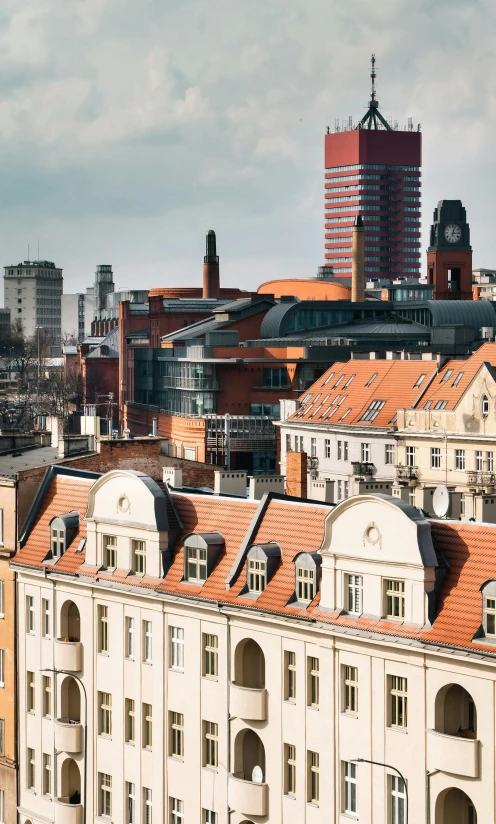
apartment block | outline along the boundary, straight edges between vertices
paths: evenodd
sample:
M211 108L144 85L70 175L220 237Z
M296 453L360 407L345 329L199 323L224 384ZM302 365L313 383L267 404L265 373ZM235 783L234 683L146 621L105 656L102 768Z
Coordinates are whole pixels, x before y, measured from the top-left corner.
M58 268L50 261L26 261L4 267L4 306L10 310L11 322L21 322L26 337L34 337L37 333L37 329L44 329L50 336L53 354L59 354L61 350L61 303L63 287L62 269Z

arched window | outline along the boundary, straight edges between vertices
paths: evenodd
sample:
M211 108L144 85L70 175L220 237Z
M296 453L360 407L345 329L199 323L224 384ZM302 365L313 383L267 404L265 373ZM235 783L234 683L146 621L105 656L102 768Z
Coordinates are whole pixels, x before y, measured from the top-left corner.
M317 592L320 581L322 557L317 553L300 552L294 559L295 569L295 597L297 602L303 606L307 606L314 598Z
M50 541L51 555L53 559L57 559L61 557L70 545L78 530L79 526L79 512L74 510L66 514L54 517L50 522Z
M483 395L481 399L481 415L483 418L487 418L489 413L489 400L487 396Z
M257 598L264 590L274 573L280 561L281 555L281 548L276 542L264 544L254 545L249 549L247 556L247 577L246 588L242 591L241 596L246 597Z
M209 533L193 533L187 536L184 541L184 581L190 582L196 584L203 585L214 568L220 554L224 547L224 538L220 532L211 532Z

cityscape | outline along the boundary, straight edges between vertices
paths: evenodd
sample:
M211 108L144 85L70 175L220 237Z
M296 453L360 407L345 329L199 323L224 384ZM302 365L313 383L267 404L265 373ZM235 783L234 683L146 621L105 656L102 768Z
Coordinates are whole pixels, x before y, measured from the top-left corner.
M9 67L25 47L32 67L12 76L15 85L63 72L88 60L96 87L91 95L75 82L46 98L38 157L25 144L25 173L36 187L38 161L57 192L67 171L66 199L59 214L47 192L44 212L33 222L40 203L18 179L26 203L14 206L24 229L11 229L14 205L4 205L4 294L0 317L0 824L423 824L496 824L496 278L494 238L480 214L487 192L465 183L478 177L471 143L456 169L448 135L432 163L440 132L430 105L402 86L418 69L413 48L421 25L423 60L428 52L427 20L440 21L429 0L347 4L285 10L274 0L249 12L192 3L189 61L199 76L226 80L225 121L237 124L239 176L233 176L225 144L213 151L214 116L173 55L190 21L151 2L120 15L116 0L66 10L53 0L42 10L23 2L5 12ZM295 110L294 125L275 127L269 110L283 105L274 91L261 112L258 94L270 72L277 78L301 47L301 94L311 72L307 49L320 16L336 27L330 43L338 55L329 70L338 89L314 90L320 108ZM453 18L451 32L484 31L481 55L494 46L494 13L488 3L438 2ZM201 128L211 184L179 197L182 147ZM297 157L307 165L294 184L319 193L301 212L290 199L275 209L276 162ZM163 223L162 268L145 245L158 217L153 176L161 183L167 163L175 215ZM118 110L119 88L141 87L130 44L147 49L146 82L158 97ZM73 185L66 146L53 121L66 111L69 144L81 157L80 192ZM226 15L220 40L241 55L230 82L211 25ZM136 189L127 202L114 173L123 145ZM246 158L247 115L271 128ZM476 73L466 81L487 109L494 105L494 90L477 86ZM235 103L232 88L238 77L250 77L246 96ZM0 141L10 141L10 117L0 108ZM197 34L213 50L207 61L192 47ZM450 110L455 143L466 115ZM448 83L454 95L467 91L456 72ZM93 223L83 211L89 191L94 195ZM141 149L155 167L132 165ZM317 37L316 60L330 57ZM453 37L439 45L450 61ZM354 114L344 117L336 101L348 103ZM243 224L244 252L233 223ZM83 253L73 248L78 225ZM255 162L267 163L261 183ZM170 52L154 45L163 34ZM140 205L150 193L150 213Z

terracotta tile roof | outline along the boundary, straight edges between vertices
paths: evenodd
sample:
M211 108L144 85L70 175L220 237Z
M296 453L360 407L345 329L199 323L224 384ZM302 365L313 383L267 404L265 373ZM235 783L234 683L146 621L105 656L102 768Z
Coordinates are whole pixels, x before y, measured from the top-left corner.
M392 426L398 408L409 408L413 406L437 371L436 361L362 360L351 360L345 363L337 363L332 367L300 397L301 406L288 420L293 421L304 421L319 424L332 424L359 425L363 427ZM378 413L368 420L362 420L372 402L377 402Z
M446 363L432 382L418 404L418 408L424 408L427 402L431 408L435 408L436 404L446 401L446 409L454 409L475 376L485 361L496 368L496 343L488 343L481 346L468 360L450 360ZM411 408L409 407L397 407L401 408Z
M433 539L449 564L441 590L436 619L432 627L417 627L364 617L356 619L319 609L319 594L305 611L288 604L294 592L295 583L293 559L297 553L317 551L322 543L325 519L330 509L323 505L271 498L262 514L263 502L174 493L172 499L184 526L175 543L172 564L165 578L138 578L123 570L110 573L84 563L85 552L76 553L79 540L86 535L85 521L81 519L78 533L68 550L56 564L45 568L95 579L115 581L142 588L189 596L289 616L293 615L351 631L360 630L385 636L458 647L474 651L496 654L496 648L472 640L481 622L481 586L489 579L496 579L496 526L483 524L431 521ZM53 478L41 504L36 520L23 548L14 557L14 563L40 568L49 548L49 521L56 515L75 509L84 514L91 480L62 477ZM282 553L281 561L268 586L255 602L239 595L246 582L245 566L230 590L226 590L226 579L257 513L261 519L248 543L280 543ZM181 582L184 567L183 540L189 532L221 531L225 540L225 547L211 575L202 587Z

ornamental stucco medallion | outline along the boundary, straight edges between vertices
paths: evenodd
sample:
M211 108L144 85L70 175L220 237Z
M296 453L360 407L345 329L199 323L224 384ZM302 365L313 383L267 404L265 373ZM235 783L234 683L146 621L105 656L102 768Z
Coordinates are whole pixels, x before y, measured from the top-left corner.
M363 546L367 543L373 546L379 545L379 549L382 549L382 536L380 531L378 527L375 522L370 522L367 526L364 531L363 536Z
M125 493L124 493L119 496L117 503L117 511L121 513L126 514L130 513L131 505L129 499Z

